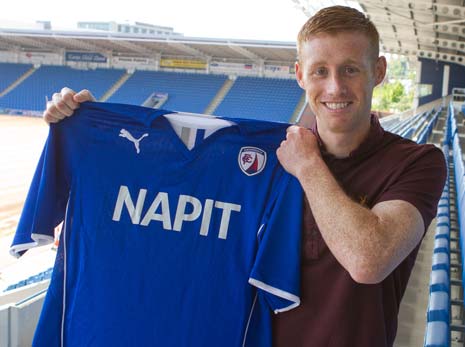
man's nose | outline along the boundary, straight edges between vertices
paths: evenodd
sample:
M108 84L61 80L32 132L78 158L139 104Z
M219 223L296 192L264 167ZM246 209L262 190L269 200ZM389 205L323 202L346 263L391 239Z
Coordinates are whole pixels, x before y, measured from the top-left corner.
M347 93L347 87L345 82L343 76L337 73L330 75L327 81L327 88L326 92L330 95L334 96L343 95Z

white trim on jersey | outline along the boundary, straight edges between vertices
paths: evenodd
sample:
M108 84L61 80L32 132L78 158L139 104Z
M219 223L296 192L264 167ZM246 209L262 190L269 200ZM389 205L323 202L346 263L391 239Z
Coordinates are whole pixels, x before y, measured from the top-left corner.
M180 112L178 113L172 113L163 115L170 123L173 129L181 140L182 140L189 149L193 148L195 143L197 130L201 129L205 131L204 138L206 138L215 132L223 128L235 125L235 123L227 120L218 118L214 116L201 114ZM184 128L190 128L190 134L185 134L184 137L187 135L187 139L182 137L182 133Z
M279 313L288 311L293 309L294 308L299 306L300 305L300 301L297 303L295 303L291 305L281 309L278 309L274 310L274 313L277 314Z
M66 244L67 224L67 220L69 204L70 200L68 199L66 207L65 218L64 217L62 232L60 236L60 244L62 241L63 252L64 256L63 273L63 295L62 310L61 329L61 333L60 340L61 346L59 347L64 347L64 331L65 327L64 326L66 310L66 294L67 286L66 288L67 276L67 249Z
M257 237L258 237L264 228L265 226L265 224L262 224L259 229L257 233Z
M246 345L246 341L249 327L253 312L257 301L258 295L258 293L256 293L254 299L249 315L249 316L246 327L244 332L244 336L242 346L243 347Z
M54 242L54 238L50 236L41 234L37 234L33 233L32 232L31 237L34 241L34 242L16 245L15 246L11 246L9 253L13 256L17 258L21 257L20 256L20 252L25 251L31 248L36 247L42 246L53 243Z
M292 309L300 305L300 298L293 294L274 287L253 278L249 278L248 283L256 287L274 295L285 299L294 302L289 306L274 310L274 313L278 313L287 311Z

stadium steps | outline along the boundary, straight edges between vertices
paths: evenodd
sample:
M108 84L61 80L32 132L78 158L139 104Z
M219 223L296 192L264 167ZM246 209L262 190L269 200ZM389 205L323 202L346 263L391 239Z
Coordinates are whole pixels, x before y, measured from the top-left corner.
M15 88L30 76L37 70L35 67L32 67L26 72L22 75L8 87L2 92L0 94L0 98L4 96L14 89Z
M108 100L127 80L131 77L133 73L127 72L125 73L124 73L118 81L99 99L99 101L103 102Z
M436 219L434 219L429 227L427 232L422 242L418 253L416 262L413 268L405 294L401 302L398 319L398 329L394 347L411 347L424 345L426 322L426 313L428 309L429 293L429 283L432 265L432 257L435 239ZM441 138L444 138L444 122L441 122L442 128L441 130L437 124L435 130L441 132ZM429 140L432 141L434 137L432 135ZM446 117L441 113L440 117Z
M398 321L398 329L394 347L406 347L423 346L426 323L426 314L428 305L429 293L429 281L432 265L432 255L434 246L436 222L434 219L421 244L413 270L405 293L400 306Z
M289 123L295 123L301 112L302 112L305 105L306 97L305 93L303 93L292 115L289 120Z
M213 114L215 110L225 97L234 84L234 80L228 78L218 92L211 102L207 107L204 112L205 114L209 114L209 115Z

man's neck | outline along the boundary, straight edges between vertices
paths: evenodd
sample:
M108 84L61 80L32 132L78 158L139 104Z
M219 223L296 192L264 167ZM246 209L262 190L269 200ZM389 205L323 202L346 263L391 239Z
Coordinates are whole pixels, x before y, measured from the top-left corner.
M325 146L326 151L333 155L337 158L345 158L349 156L351 152L358 148L368 135L370 128L371 122L368 122L364 127L363 131L359 131L351 133L341 133L327 132L323 129L318 129L319 135L322 141Z

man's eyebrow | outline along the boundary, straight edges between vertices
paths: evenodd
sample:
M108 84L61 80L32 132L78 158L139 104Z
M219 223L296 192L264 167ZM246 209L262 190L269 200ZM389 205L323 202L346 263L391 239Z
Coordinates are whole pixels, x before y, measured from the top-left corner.
M338 65L344 65L351 64L356 65L360 65L362 64L358 61L353 59L347 59L343 61ZM310 64L310 68L314 68L316 66L322 66L327 65L327 62L325 60L321 60Z

